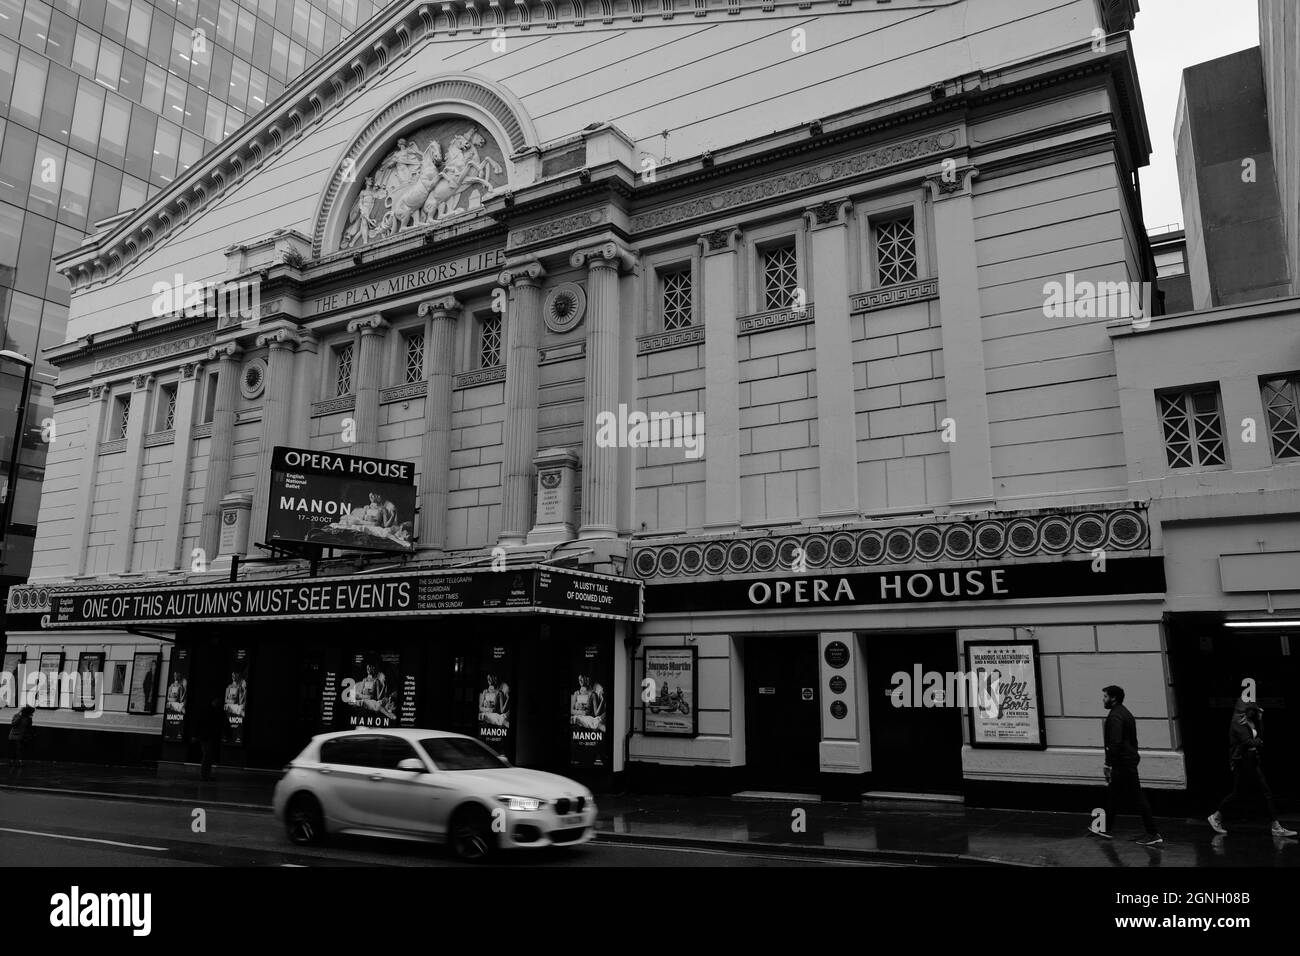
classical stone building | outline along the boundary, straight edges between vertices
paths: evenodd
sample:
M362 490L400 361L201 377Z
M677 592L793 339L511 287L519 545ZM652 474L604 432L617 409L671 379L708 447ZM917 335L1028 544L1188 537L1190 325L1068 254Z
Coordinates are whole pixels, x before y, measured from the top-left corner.
M1154 274L1135 183L1150 150L1128 37L1136 2L919 0L743 4L725 0L483 4L398 3L152 203L59 261L75 285L69 342L57 349L59 441L50 453L32 581L11 598L11 652L69 670L84 651L131 667L99 723L53 708L42 721L175 760L190 758L176 704L184 676L188 706L216 697L229 717L222 761L276 766L321 727L412 721L482 734L526 765L625 775L653 786L979 794L1008 787L1054 799L1100 782L1100 687L1121 682L1138 721L1148 785L1176 791L1187 783L1165 657L1163 540L1131 483L1110 323L1148 323ZM406 514L400 492L286 495L352 467L411 472L419 514ZM278 529L295 507L320 519L300 541ZM154 703L133 675L155 661ZM382 554L350 550L367 534Z

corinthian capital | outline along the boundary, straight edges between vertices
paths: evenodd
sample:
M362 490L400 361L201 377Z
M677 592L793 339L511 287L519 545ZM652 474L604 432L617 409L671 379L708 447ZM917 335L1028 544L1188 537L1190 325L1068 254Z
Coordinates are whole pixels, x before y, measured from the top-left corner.
M463 308L462 303L455 297L449 295L421 302L418 308L418 316L425 317L431 315L435 318L444 318L457 319Z
M389 327L389 323L378 315L371 315L350 321L345 329L350 333L360 331L363 335L384 333Z
M208 350L208 361L213 362L237 362L242 355L243 349L235 342L231 341L213 347Z
M546 274L544 267L537 260L531 260L509 265L498 275L498 284L505 286L510 286L518 284L526 284L537 285Z
M606 267L635 273L639 263L638 258L634 252L620 243L613 241L607 241L599 245L577 250L570 256L570 264L575 267L586 265L590 268Z
M978 174L978 169L973 166L958 167L954 166L946 166L942 172L927 177L925 182L930 191L932 200L936 201L967 193L971 188L971 183Z

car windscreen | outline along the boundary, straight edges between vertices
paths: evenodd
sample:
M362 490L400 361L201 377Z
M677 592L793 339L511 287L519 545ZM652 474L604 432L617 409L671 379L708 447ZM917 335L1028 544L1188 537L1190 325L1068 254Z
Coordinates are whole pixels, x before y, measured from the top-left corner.
M488 747L476 740L464 738L447 737L422 739L421 745L440 770L471 770L500 769L504 764L497 754Z

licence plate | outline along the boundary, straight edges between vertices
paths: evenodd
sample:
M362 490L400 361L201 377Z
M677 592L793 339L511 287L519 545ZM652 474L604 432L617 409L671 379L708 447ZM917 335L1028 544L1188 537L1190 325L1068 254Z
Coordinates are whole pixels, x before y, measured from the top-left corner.
M583 819L581 814L575 815L568 815L560 817L560 823L562 827L570 827L582 825Z

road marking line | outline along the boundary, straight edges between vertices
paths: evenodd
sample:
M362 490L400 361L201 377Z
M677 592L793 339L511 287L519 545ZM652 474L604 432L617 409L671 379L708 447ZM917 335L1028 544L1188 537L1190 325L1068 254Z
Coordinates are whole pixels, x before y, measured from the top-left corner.
M900 865L892 862L860 861L847 859L800 856L783 853L760 853L740 847L736 850L709 849L658 844L646 844L620 840L615 842L590 841L580 846L611 848L630 847L676 853L694 853L707 855L736 856L759 859L790 860L830 865L865 866L895 866Z
M108 840L89 838L37 831L33 831L0 827L0 832L6 832L23 835L28 835L114 846L147 850L159 852L168 852L168 848L134 844Z

